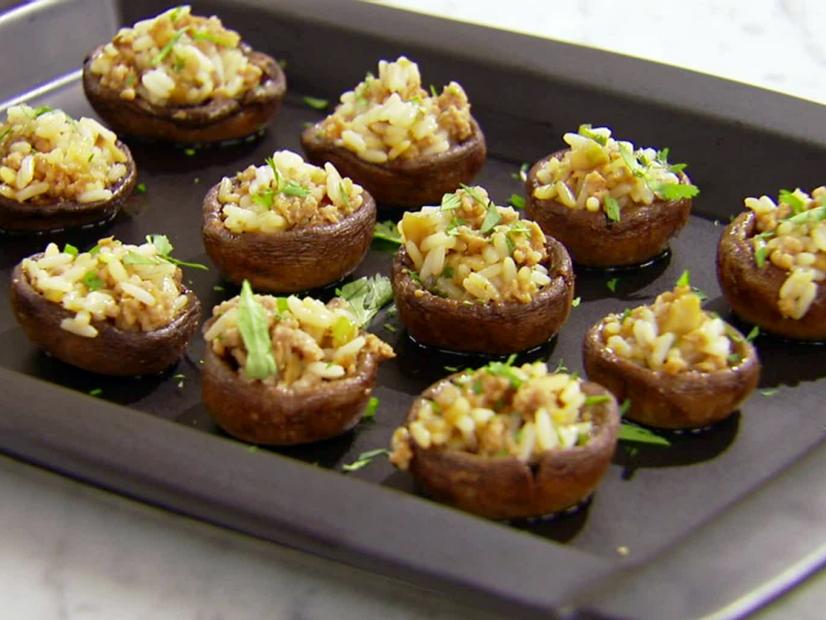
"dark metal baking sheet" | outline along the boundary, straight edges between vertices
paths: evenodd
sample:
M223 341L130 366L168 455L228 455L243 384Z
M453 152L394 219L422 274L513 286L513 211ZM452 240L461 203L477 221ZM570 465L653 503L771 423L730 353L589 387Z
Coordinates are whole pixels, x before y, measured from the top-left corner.
M377 419L340 438L305 448L253 451L217 431L200 404L198 373L203 344L197 338L178 367L156 378L110 380L78 371L33 350L15 324L6 302L0 308L0 448L13 455L123 493L246 532L465 595L469 601L511 611L681 617L721 611L728 616L756 606L818 566L826 556L826 506L821 485L826 466L824 434L825 349L762 337L756 342L765 366L761 386L779 388L772 398L756 393L733 418L701 436L674 437L671 449L620 449L602 487L585 509L544 524L509 526L486 522L417 497L409 478L380 460L351 475L339 471L361 451L385 446L415 394L445 373L443 365L467 365L480 361L437 354L412 344L392 317L379 316L373 330L395 346L400 356L382 368L376 393L381 400ZM728 315L714 278L713 259L721 227L741 208L743 196L791 186L812 187L821 183L826 148L826 110L814 104L680 70L576 47L349 2L194 2L196 11L218 14L256 46L288 61L289 101L262 140L231 147L203 149L189 157L183 150L137 143L132 148L147 192L133 197L112 227L53 238L83 246L108 233L133 241L152 231L169 234L181 258L206 261L200 239L200 201L211 184L280 147L298 150L301 125L321 116L301 104L301 94L334 98L382 59L404 52L420 62L426 83L458 79L467 89L492 153L478 180L502 203L522 186L512 175L522 161L533 161L558 146L560 134L581 122L604 123L641 144L668 145L703 190L688 227L672 245L671 256L644 270L609 274L584 270L577 274L577 293L583 300L557 339L528 356L580 369L581 338L586 328L607 312L649 301L688 267L714 309ZM35 27L56 41L65 29L88 23L88 48L111 36L117 26L160 11L165 4L77 1L24 8L0 20L1 39L20 49ZM73 41L70 55L56 45L45 46L27 71L0 82L0 99L7 100L35 91L34 102L59 106L74 114L92 114L76 78L39 91L33 89L78 67L83 53ZM2 278L19 259L43 247L47 238L0 238ZM214 272L189 274L205 309L234 293ZM390 254L374 249L356 275L388 271ZM610 277L620 278L615 294L604 285ZM103 389L102 400L85 395L93 388Z

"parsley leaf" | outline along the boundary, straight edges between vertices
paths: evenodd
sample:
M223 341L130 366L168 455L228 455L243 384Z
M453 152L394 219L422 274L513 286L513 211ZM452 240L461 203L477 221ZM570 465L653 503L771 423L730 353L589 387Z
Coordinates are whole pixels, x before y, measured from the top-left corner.
M676 286L682 287L683 286L690 286L690 273L688 270L684 270L676 282Z
M443 195L441 203L441 209L446 211L449 210L455 210L461 206L461 198L455 193L447 193Z
M93 269L84 275L81 281L90 291L95 291L103 288L104 284L103 280L102 280Z
M630 409L631 405L631 400L626 398L621 404L619 409L620 417L624 417Z
M358 326L366 326L382 307L392 300L393 296L392 287L389 279L381 275L376 275L372 277L364 277L348 283L336 291L336 295L347 301L351 312Z
M765 245L758 248L755 252L755 262L757 267L761 269L765 266L768 252L768 249Z
M438 97L438 93L436 87L432 84L430 84L430 91L431 95L433 98L437 98Z
M238 326L247 354L244 373L248 378L262 380L277 374L277 367L272 350L272 343L269 331L266 312L254 297L251 286L248 281L244 279L239 297L238 312Z
M612 292L616 292L617 287L619 280L617 277L616 277L609 279L606 283L606 287Z
M760 391L761 395L765 396L766 397L771 397L777 394L778 393L778 389L774 388L769 388L761 390Z
M374 419L376 414L379 403L379 399L372 395L369 399L364 412L361 418L365 420L370 420Z
M673 183L666 183L659 186L655 189L655 193L662 197L664 199L670 201L696 197L699 193L699 188L693 184Z
M301 99L308 106L316 110L322 110L326 109L329 104L328 100L320 98L306 96Z
M136 185L136 192L140 194L143 194L147 192L147 187L145 183L141 182Z
M516 354L512 354L505 362L493 361L483 368L490 374L506 378L514 388L519 388L522 384L522 379L514 372L513 365L516 358Z
M102 396L103 392L102 388L95 388L90 390L89 390L88 394L95 397Z
M797 225L813 223L826 219L826 206L822 206L804 211L803 212L788 218L785 220Z
M288 196L299 197L305 197L309 195L310 191L295 181L290 180L289 179L281 190L282 193Z
M356 471L364 467L372 462L376 458L383 455L388 456L390 455L390 451L386 449L376 449L360 453L355 461L350 464L346 464L342 466L343 471L348 472Z
M186 30L182 30L176 32L158 53L151 60L151 64L155 66L159 65L171 52L173 48L184 34Z
M670 446L670 441L664 437L660 436L645 428L637 425L626 422L622 422L619 428L618 437L618 441L626 441L630 442L643 443L651 445Z
M583 124L579 126L578 133L583 136L592 140L597 143L601 146L606 146L607 142L607 138L599 134L592 131L592 126L589 124Z
M518 172L510 174L515 179L524 182L527 180L527 174L531 164L526 163L522 163L518 171Z
M572 308L578 307L581 303L581 297L577 296L572 300L571 305Z
M34 109L34 115L36 119L43 115L54 110L53 106L46 105L42 105Z
M760 330L759 326L755 325L749 332L747 336L746 335L746 340L747 342L751 342L755 340L760 334Z
M78 248L72 244L66 243L64 246L63 253L68 254L74 257L78 256L79 252Z
M272 207L274 200L274 192L271 188L266 188L251 196L252 202L257 205L268 209Z
M779 193L778 202L787 205L792 208L793 214L797 215L805 210L805 202L793 192L782 188Z
M607 194L604 198L604 210L608 219L617 222L621 221L620 206L617 200L613 197Z
M501 216L495 204L491 201L489 201L486 214L481 226L480 231L483 234L489 234L501 220Z
M584 404L587 406L597 405L611 401L611 397L605 394L599 395L594 395L586 397Z
M509 199L509 204L515 208L521 210L525 209L525 201L524 197L518 194L512 194Z
M465 184L461 184L461 188L476 202L483 206L487 206L491 201L485 201L476 189Z
M191 263L177 259L171 256L173 246L166 235L155 234L146 236L146 241L154 245L158 254L157 258L178 266L187 267L208 271L208 266L198 263ZM143 262L135 262L131 264L152 264L151 259L149 263ZM133 251L129 254L135 254Z
M395 222L389 220L381 222L377 222L374 227L373 236L374 239L379 239L399 245L402 243L401 235Z
M194 41L199 41L204 40L219 46L228 47L234 47L235 41L229 37L223 37L219 34L214 33L204 30L200 30L192 32L191 36Z

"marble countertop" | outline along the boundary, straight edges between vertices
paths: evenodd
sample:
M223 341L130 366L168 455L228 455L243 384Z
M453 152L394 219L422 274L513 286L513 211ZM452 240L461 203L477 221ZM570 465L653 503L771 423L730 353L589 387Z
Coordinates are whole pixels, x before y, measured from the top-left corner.
M5 457L0 457L0 596L3 602L0 618L89 619L221 619L252 618L336 619L392 618L486 618L483 612L467 609L440 594L224 530L101 491ZM557 3L509 0L505 12L502 3L476 0L395 0L382 3L615 51L706 72L826 103L826 41L821 27L826 21L826 4L820 0L753 0L747 4L736 0L639 0L622 3L611 0L583 0ZM757 614L760 619L819 618L826 599L826 577L823 572Z

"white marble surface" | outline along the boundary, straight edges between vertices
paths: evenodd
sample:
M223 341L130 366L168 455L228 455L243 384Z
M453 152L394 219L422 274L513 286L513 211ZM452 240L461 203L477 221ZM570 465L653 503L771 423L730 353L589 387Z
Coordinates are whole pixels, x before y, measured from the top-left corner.
M329 618L426 618L481 617L480 613L456 606L442 596L196 522L102 492L0 456L0 618L116 619ZM561 2L510 0L505 4L472 0L394 0L386 3L654 59L763 86L826 103L826 3L821 0L750 1L588 0ZM817 618L826 600L826 580L822 575L759 614L764 618Z

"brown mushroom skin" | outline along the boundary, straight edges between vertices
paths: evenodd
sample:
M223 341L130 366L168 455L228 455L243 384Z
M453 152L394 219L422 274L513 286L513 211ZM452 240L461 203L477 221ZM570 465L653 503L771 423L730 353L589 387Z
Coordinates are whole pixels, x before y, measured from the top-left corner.
M244 441L257 444L283 446L311 443L343 434L355 426L360 420L375 382L379 365L376 357L370 353L359 357L356 374L323 385L317 388L299 390L281 386L268 386L258 381L248 381L207 345L202 373L202 399L206 408L217 424L229 434ZM206 332L212 319L203 327Z
M543 344L556 334L569 316L574 292L574 276L571 261L564 247L552 237L545 237L548 256L547 266L552 282L546 287L538 291L530 302L525 304L516 302L476 304L467 304L460 301L440 297L429 292L412 279L409 272L416 269L402 245L394 259L391 279L398 315L411 337L419 343L447 350L472 353L505 354L527 350Z
M452 145L446 152L408 160L398 159L382 164L376 164L364 161L348 149L336 146L322 135L316 124L307 128L301 134L302 146L310 161L318 166L330 161L343 176L349 177L367 189L379 205L403 208L409 208L440 203L443 194L455 191L463 183L470 183L484 164L486 156L486 145L484 136L477 122L471 117L472 135L461 143Z
M672 201L656 200L649 205L639 205L623 208L620 222L614 222L608 219L602 209L596 212L590 212L584 209L572 209L555 200L541 200L534 197L533 191L541 185L536 176L541 166L551 158L561 158L567 150L562 150L551 154L534 164L530 170L526 182L526 216L537 222L545 233L558 239L567 249L576 263L584 266L601 268L638 265L658 256L668 248L669 241L687 223L692 204L691 198ZM689 184L691 180L680 172L680 183Z
M602 321L592 327L585 336L583 353L585 370L589 379L598 382L612 392L618 401L630 400L630 408L624 417L652 427L667 429L681 429L702 428L721 421L733 413L757 386L761 367L755 348L733 327L728 326L727 333L733 336L734 352L740 355L741 360L736 366L720 371L709 373L694 371L672 374L643 367L612 352L604 343L602 331L604 325Z
M794 340L815 341L826 341L826 286L822 283L818 284L817 294L808 311L800 320L782 316L778 307L779 291L789 274L769 261L761 268L757 267L751 239L755 235L756 217L752 212L743 212L725 228L718 245L717 260L717 277L725 298L734 312L744 320L757 325L765 331Z
M255 133L266 126L279 109L286 90L286 77L276 61L268 55L254 51L247 45L241 43L241 49L251 63L259 67L263 74L259 85L243 94L240 99L221 98L209 100L205 103L193 106L158 106L138 97L130 101L120 98L119 93L102 86L99 77L90 71L92 59L99 54L103 46L99 46L85 59L83 67L83 87L88 100L95 110L113 130L120 134L135 136L151 140L189 144L219 142L242 138Z
M120 330L107 321L95 321L91 323L99 332L95 338L84 338L60 328L61 320L75 316L58 304L48 300L32 287L22 269L22 264L17 264L12 275L10 300L15 317L26 335L34 344L63 362L94 373L116 376L139 376L157 374L175 364L183 354L189 340L197 329L200 318L200 302L191 290L183 289L189 301L183 312L167 325L149 332ZM35 260L42 255L33 255Z
M589 497L596 488L608 468L616 446L620 419L616 401L606 389L594 383L584 382L583 391L588 395L608 395L610 401L590 406L596 431L586 444L567 449L545 452L536 464L531 466L513 457L485 457L466 452L432 447L423 450L411 436L409 442L412 454L409 470L424 491L437 500L490 519L516 519L542 516L574 506ZM411 421L423 398L430 398L439 382L424 392L412 405L407 420Z
M35 200L22 203L15 200L0 196L0 230L15 233L33 233L54 232L68 228L86 227L104 223L114 218L125 201L131 194L137 182L137 169L130 150L124 143L117 141L117 147L123 151L127 158L126 164L127 172L115 185L109 188L113 193L111 199L82 204L72 200L62 200L46 203Z
M363 193L363 205L338 222L298 228L276 233L247 232L235 233L226 228L221 217L222 206L217 199L219 185L215 185L206 195L203 205L202 237L207 253L227 280L239 285L247 278L254 290L275 293L292 293L321 287L337 281L353 272L363 260L369 249L376 220L376 203L368 192Z

